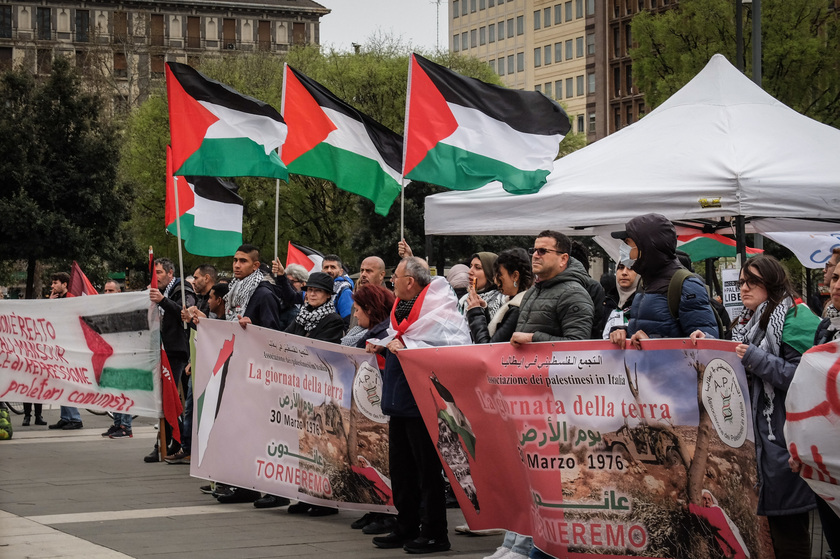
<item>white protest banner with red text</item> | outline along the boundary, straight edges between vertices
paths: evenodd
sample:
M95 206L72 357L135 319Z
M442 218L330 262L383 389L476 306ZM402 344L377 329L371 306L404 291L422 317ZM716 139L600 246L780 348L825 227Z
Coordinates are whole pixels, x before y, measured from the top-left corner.
M385 512L394 510L389 478L387 420L380 409L382 379L374 356L357 348L317 341L251 325L244 329L238 323L216 320L201 320L197 330L191 475L316 504L349 509Z
M399 353L400 361L471 529L503 528L534 537L535 546L558 558L599 557L650 557L676 559L706 559L716 557L772 557L755 513L757 501L753 429L745 374L731 342L704 340L694 347L689 340L645 340L643 350L623 350L603 341L528 344L518 349L508 344L404 350Z
M153 417L160 417L161 411L159 369L160 353L159 314L156 308L152 309L148 291L61 299L0 301L0 400L53 404Z

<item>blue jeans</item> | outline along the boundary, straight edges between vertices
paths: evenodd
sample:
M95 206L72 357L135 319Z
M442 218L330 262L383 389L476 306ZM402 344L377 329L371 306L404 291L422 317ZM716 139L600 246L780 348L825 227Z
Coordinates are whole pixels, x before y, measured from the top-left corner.
M114 413L114 424L117 428L122 426L130 430L132 425L132 415L128 414Z
M72 407L60 406L60 418L66 421L71 422L81 422L81 415L77 407Z
M516 553L527 557L533 548L533 539L529 536L524 536L511 531L507 531L504 538L502 545L510 549Z

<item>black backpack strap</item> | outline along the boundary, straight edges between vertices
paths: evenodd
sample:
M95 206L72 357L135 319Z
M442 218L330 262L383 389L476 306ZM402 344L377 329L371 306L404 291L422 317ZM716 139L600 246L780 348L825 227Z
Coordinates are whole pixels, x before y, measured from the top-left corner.
M687 278L693 276L694 274L685 268L681 268L675 272L669 283L667 295L668 303L668 308L673 319L678 319L679 313L679 308L683 284Z

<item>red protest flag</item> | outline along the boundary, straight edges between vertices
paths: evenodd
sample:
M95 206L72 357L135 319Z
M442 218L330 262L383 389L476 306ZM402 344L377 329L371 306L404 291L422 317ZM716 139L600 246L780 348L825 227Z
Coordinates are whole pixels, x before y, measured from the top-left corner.
M165 351L161 349L161 373L162 399L164 415L166 421L172 428L172 435L173 439L180 443L180 428L178 422L178 418L183 411L183 408L178 390L173 377L170 364Z
M154 260L154 255L153 248L151 245L149 248L149 263L150 283L150 287L157 289L158 287L157 278L155 273Z
M98 292L81 269L77 262L73 261L71 269L68 291L72 296L94 295L98 294Z

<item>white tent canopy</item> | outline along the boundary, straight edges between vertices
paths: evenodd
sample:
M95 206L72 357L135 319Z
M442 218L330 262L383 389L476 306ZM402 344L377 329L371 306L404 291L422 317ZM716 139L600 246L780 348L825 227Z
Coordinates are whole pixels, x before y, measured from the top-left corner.
M796 220L840 219L840 130L821 124L780 103L740 73L721 55L715 55L704 69L673 96L641 120L556 162L546 185L538 193L518 196L506 193L497 182L471 192L453 191L426 197L425 218L426 234L534 235L542 230L610 225L613 230L635 216L650 212L660 212L673 221L714 220L735 216L791 218L784 230L811 231L813 223Z

